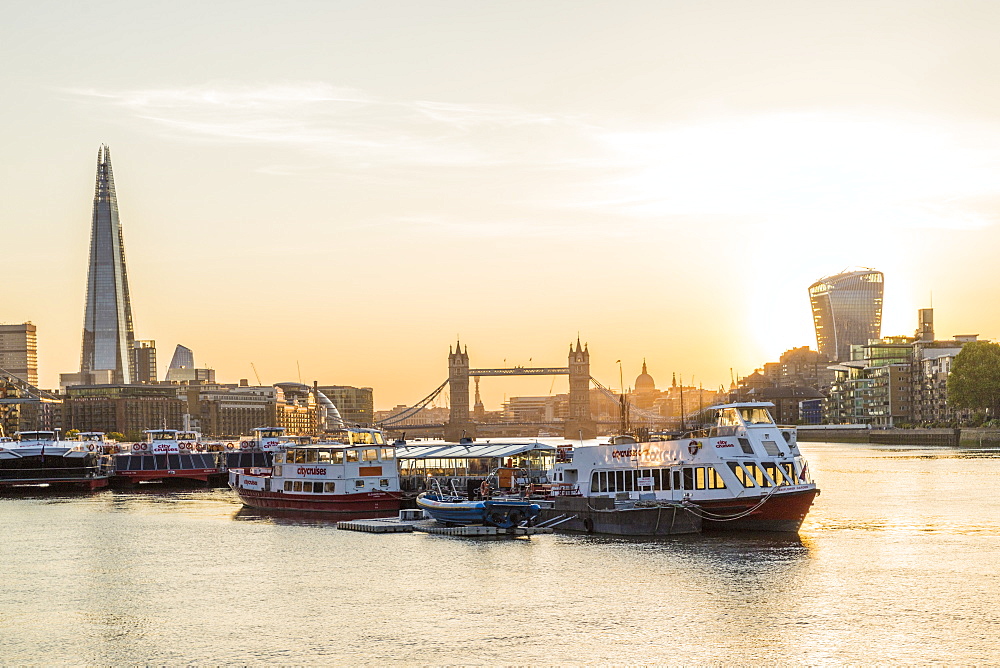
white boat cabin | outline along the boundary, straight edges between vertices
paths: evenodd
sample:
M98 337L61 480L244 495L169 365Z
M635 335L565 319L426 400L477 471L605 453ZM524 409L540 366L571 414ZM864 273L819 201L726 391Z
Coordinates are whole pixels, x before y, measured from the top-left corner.
M132 453L169 454L188 453L201 450L200 437L199 432L167 429L154 429L144 431L146 437L145 442L132 444Z
M620 499L649 500L718 499L767 494L774 486L789 491L813 487L806 462L797 448L794 428L784 428L775 424L768 409L774 405L765 401L715 406L715 425L673 440L638 442L630 436L617 436L602 444L579 446L561 456L551 472L552 489L585 496L602 496Z

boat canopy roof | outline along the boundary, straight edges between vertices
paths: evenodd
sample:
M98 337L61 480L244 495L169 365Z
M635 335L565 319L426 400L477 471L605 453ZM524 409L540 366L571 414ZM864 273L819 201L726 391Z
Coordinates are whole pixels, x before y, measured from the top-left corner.
M15 433L21 441L30 440L55 440L55 431L21 431Z
M450 443L428 444L397 446L396 450L398 459L455 458L470 458L507 457L534 451L539 451L555 454L556 446L533 441L529 442L522 441L514 443L492 443L488 442L463 444Z
M767 401L754 401L750 402L740 402L709 406L704 410L713 410L729 408L771 408L775 406L774 403Z

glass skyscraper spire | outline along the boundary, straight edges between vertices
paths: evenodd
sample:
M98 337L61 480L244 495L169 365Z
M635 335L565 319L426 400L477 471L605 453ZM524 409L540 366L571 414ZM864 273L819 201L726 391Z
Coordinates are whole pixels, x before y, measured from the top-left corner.
M112 170L109 147L102 145L98 150L97 171L93 212L81 369L81 374L92 374L96 371L113 370L111 382L128 384L134 382L132 357L133 353L134 336L123 240Z

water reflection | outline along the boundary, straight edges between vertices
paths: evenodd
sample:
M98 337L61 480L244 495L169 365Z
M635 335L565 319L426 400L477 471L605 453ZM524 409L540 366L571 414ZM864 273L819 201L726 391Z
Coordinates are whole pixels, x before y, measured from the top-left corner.
M910 448L802 443L822 491L799 534L711 533L650 539L560 534L497 542L420 534L377 535L334 530L339 517L244 510L229 489L146 488L50 496L39 493L0 498L0 556L7 572L0 604L3 663L64 664L508 664L994 664L1000 663L1000 653L991 641L1000 620L992 593L1000 590L1000 499L993 491L1000 468L996 450Z
M232 515L233 519L237 521L259 522L280 525L301 525L334 526L339 522L344 521L398 517L398 511L375 511L363 513L331 513L309 512L290 510L267 510L250 508L243 506Z

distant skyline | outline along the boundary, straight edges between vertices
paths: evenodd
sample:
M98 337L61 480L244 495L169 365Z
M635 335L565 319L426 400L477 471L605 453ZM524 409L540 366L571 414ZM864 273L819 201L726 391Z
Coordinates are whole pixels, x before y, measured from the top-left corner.
M716 388L797 346L816 346L806 288L818 279L853 266L874 266L886 274L882 335L912 334L932 292L938 333L1000 338L994 251L1000 244L1000 40L1000 3L990 2L495 2L126 3L78 4L44 1L8 7L0 31L1 83L8 103L0 107L6 278L0 321L37 324L40 384L50 388L80 365L81 301L85 298L94 146L111 145L137 339L154 339L162 351L184 341L225 383L253 377L252 361L265 383L299 379L374 388L377 407L414 403L447 377L447 347L460 335L474 366L561 364L577 334L591 346L593 376L617 388L620 358L628 383L645 360L661 388L672 373ZM489 380L480 389L491 410L506 396L567 391L562 379Z

